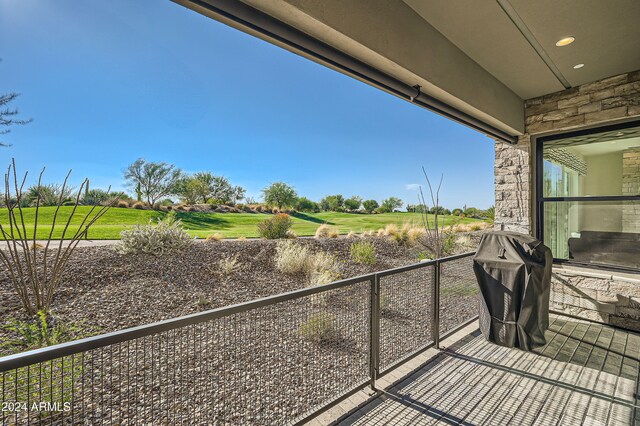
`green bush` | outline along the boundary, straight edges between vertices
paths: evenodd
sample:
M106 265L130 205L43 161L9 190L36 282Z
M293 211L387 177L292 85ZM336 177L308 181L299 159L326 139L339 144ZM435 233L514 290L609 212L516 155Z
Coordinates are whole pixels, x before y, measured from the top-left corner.
M12 320L3 328L20 336L15 339L9 339L2 345L8 348L15 348L21 350L29 350L59 344L72 339L73 334L77 331L77 327L54 322L52 323L49 316L43 311L38 311L35 319L31 321L26 321Z
M305 197L299 197L295 204L295 210L302 212L319 212L320 208L319 204Z
M269 239L274 239L289 238L290 234L289 231L292 225L292 221L289 215L283 213L279 213L271 218L266 219L257 225L258 233L262 238Z
M367 241L359 241L351 244L350 249L350 255L354 262L362 264L375 264L377 260L374 246L371 242Z
M321 312L312 315L303 323L299 327L298 332L304 337L314 342L319 343L329 341L334 339L337 337L336 320L336 316L327 312Z
M85 193L82 199L82 204L86 205L97 206L106 204L112 198L110 194L106 191L99 189L93 189L86 192Z
M134 254L143 253L157 255L183 250L191 241L191 237L183 230L181 221L175 217L175 212L171 211L164 219L158 220L155 224L151 222L145 225L135 225L131 230L125 230L120 233L121 239L120 243L116 245L116 250L122 254Z

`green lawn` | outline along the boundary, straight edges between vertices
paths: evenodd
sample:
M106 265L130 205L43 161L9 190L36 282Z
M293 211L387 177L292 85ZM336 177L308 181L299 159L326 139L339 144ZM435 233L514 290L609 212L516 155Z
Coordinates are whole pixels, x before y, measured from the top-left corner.
M313 235L320 224L325 223L336 226L343 233L376 230L391 223L400 226L405 223L420 224L420 215L415 213L361 214L324 212L320 213L297 213L293 220L293 230L300 236ZM268 214L178 212L178 216L183 222L185 229L193 236L203 237L215 233L220 233L226 238L243 237L257 237L256 226L260 221L272 216ZM152 219L163 217L167 213L147 210L111 208L100 220L93 225L89 232L89 239L119 239L119 233L128 226L140 223L146 223ZM55 207L42 207L40 211L39 224L36 238L41 239L48 237ZM72 207L62 207L53 236L60 239L64 222L71 213ZM35 208L23 209L28 233L32 236ZM79 207L73 219L71 229L74 233L83 216L91 207ZM444 224L477 222L477 219L460 218L451 216L443 216ZM0 222L4 226L8 225L7 209L0 209Z

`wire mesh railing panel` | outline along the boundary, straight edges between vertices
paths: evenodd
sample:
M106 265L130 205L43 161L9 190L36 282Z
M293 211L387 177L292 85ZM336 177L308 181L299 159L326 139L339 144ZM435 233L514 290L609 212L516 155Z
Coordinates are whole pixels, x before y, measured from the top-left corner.
M380 277L380 342L379 369L382 371L400 361L405 357L433 342L433 315L434 265L427 265L419 268Z
M207 321L178 328L1 373L2 377L0 392L3 406L13 408L2 412L3 424L221 424L284 424L323 405L366 381L369 375L370 311L370 280L314 294L283 301ZM33 402L43 404L41 409L33 409Z
M440 263L440 334L443 335L477 316L478 314L480 292L473 269L473 256L464 257Z

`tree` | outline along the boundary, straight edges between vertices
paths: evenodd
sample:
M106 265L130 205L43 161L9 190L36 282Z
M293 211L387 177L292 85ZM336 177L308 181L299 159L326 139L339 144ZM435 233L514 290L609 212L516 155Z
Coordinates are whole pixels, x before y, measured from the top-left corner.
M340 193L335 195L329 195L323 198L320 203L322 210L329 211L342 211L344 208L344 198Z
M223 204L232 202L234 195L234 188L226 177L222 176L214 176L210 187L211 191L211 197L213 201Z
M484 212L485 216L491 220L492 221L496 220L495 219L495 206L492 205Z
M297 199L297 193L293 187L283 182L275 182L262 190L264 201L269 205L275 206L281 209L284 207L292 207L295 203Z
M315 212L320 210L318 203L315 202L305 197L301 197L299 198L298 198L295 205L295 209L298 211L305 212Z
M362 202L362 204L365 210L370 213L372 212L380 206L376 200L366 200Z
M406 210L407 212L420 213L424 213L424 206L423 206L420 204L412 205L414 204L409 204L406 206Z
M125 169L124 176L130 187L134 189L137 193L146 198L146 201L151 205L155 204L158 200L164 197L175 194L177 185L181 178L181 172L172 165L162 162L148 162L140 158Z
M203 197L208 197L209 191L210 193L208 186L203 182L192 176L182 176L176 184L175 192L183 203L190 204L196 204Z
M344 201L344 206L349 210L350 210L354 211L359 209L362 203L362 198L358 196L352 196L352 197L345 200Z
M400 199L396 197L390 197L382 201L381 205L380 210L384 212L392 212L397 209L399 209L403 206L404 202Z
M8 107L19 95L18 93L8 93L6 94L0 95L0 135L4 135L11 131L10 127L17 125L24 125L30 123L32 119L23 120L15 118L19 113L18 109ZM0 146L5 147L12 146L4 141L0 141Z
M232 199L231 201L235 204L237 204L240 200L244 199L246 193L246 189L240 186L234 186L233 189L232 195Z

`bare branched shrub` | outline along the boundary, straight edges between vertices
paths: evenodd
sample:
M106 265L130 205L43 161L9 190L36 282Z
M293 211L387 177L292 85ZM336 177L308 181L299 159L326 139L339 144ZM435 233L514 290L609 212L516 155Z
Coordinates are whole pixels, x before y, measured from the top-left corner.
M71 171L66 176L59 192L53 216L52 223L44 225L45 233L44 244L38 243L38 231L43 192L37 190L33 205L35 209L33 225L28 228L23 207L24 187L28 174L19 180L14 159L5 176L4 200L7 210L8 223L0 223L0 230L6 246L0 250L0 258L7 270L14 290L28 314L34 315L38 312L49 312L54 295L59 286L67 264L79 241L86 237L90 227L108 211L110 205L100 206L92 206L85 215L76 215L78 206L88 180L82 182L70 206L64 208L69 210L66 219L62 219L61 207L65 201L64 197L68 194L68 181ZM37 188L43 188L42 179L44 167L38 178ZM62 229L58 240L54 242L54 231Z
M418 196L419 200L421 220L425 231L423 238L418 239L419 243L432 253L435 259L442 257L444 253L443 247L444 225L439 223L439 210L440 212L439 196L443 178L442 174L435 192L424 166L422 170L428 185L431 203L434 208L434 217L431 223L428 213L429 209L421 185Z

